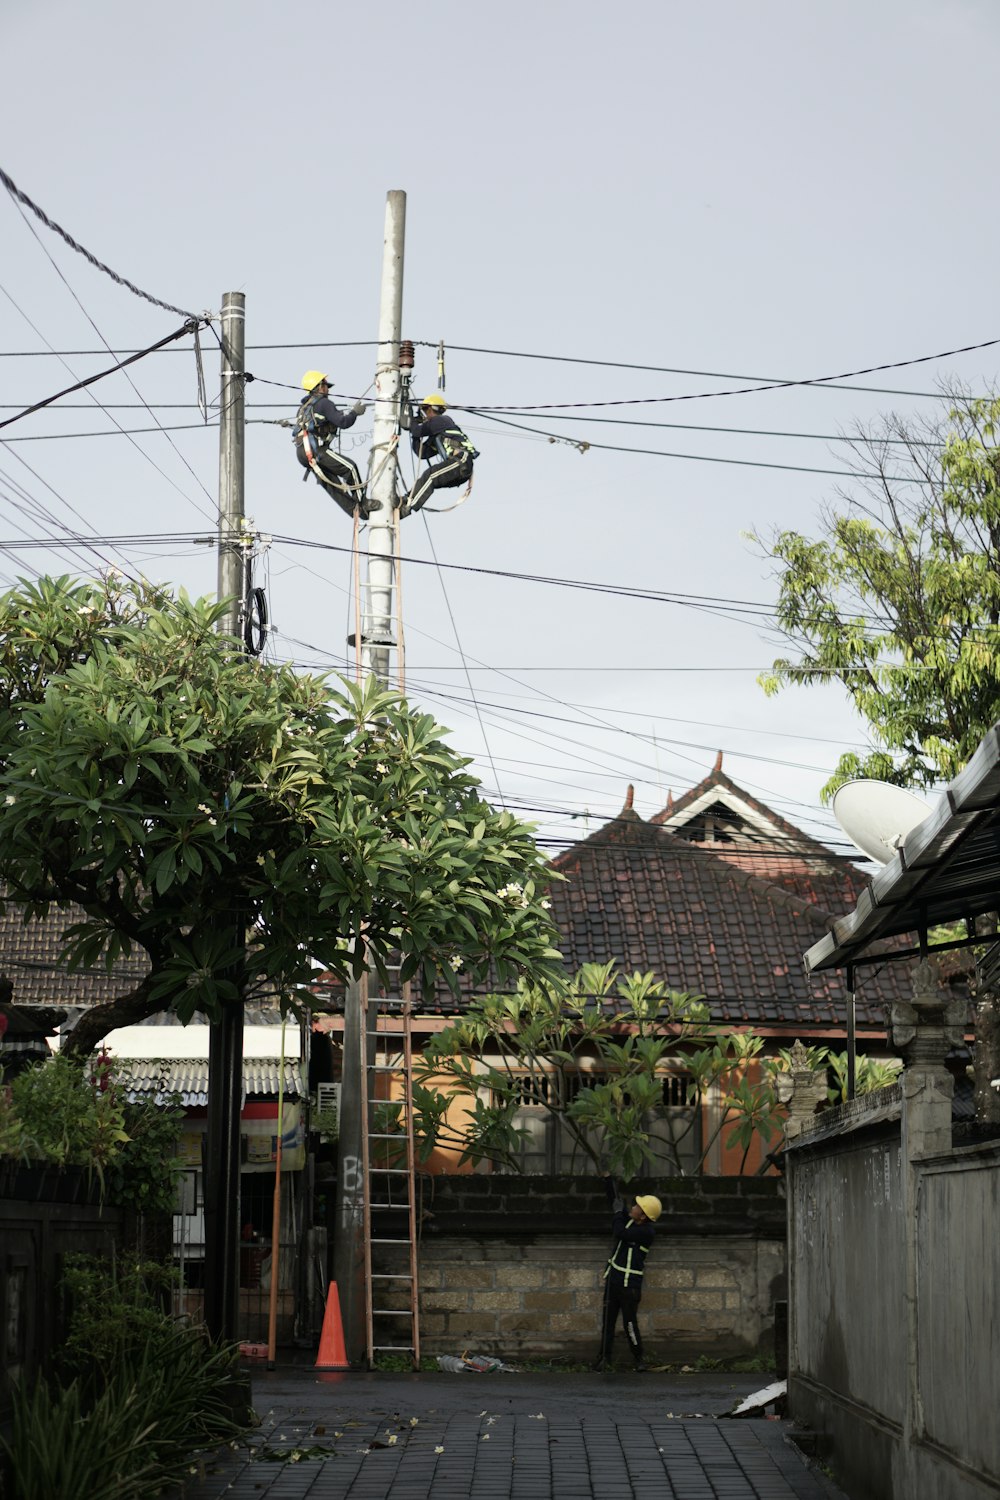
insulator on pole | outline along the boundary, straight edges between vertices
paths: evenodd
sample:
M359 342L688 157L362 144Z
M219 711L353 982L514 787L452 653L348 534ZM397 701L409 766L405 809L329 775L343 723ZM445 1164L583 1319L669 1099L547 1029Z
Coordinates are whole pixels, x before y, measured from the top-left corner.
M438 372L438 389L444 391L446 382L445 377L445 345L443 339L439 343L437 356Z
M400 341L399 363L399 367L401 371L413 369L415 360L413 341L405 340Z

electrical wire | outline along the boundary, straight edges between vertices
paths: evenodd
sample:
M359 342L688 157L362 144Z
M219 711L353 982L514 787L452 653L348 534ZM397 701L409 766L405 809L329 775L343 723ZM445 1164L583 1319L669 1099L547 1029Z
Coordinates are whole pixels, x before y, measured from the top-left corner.
M492 752L473 684L467 669L466 660L443 574L438 563L437 555L429 523L424 515L424 527L438 573L439 580L447 611L455 638L456 647L460 656L465 673L469 691L475 710L487 756L499 793L502 806L507 807L492 756Z
M496 409L466 407L461 409L502 425L547 438L549 442L570 446L583 453L592 449L699 462L846 478L883 478L888 482L899 484L916 483L928 485L931 481L913 476L877 475L862 470L858 471L737 458L719 455L686 453L667 450L652 450L626 445L611 444L598 441L575 439L562 434L548 432L496 415Z
M77 381L72 385L50 396L19 411L17 415L0 421L0 429L12 425L23 418L52 404L63 396L85 388L115 373L174 342L192 331L190 323L189 323L139 352L92 376ZM0 287L1 291L13 302L5 288Z
M499 404L477 408L479 412L494 411L512 411L523 412L578 408L609 407L672 403L682 401L712 399L730 396L755 394L772 390L829 386L833 383L880 371L914 366L1000 345L1000 337L927 355L872 365L832 375L792 380L773 381L716 391L695 392L661 397L625 398L587 402L569 402L522 404ZM457 406L458 410L470 410L469 406ZM455 403L448 403L455 410Z
M0 167L0 181L14 199L27 208L47 227L58 235L75 251L86 259L93 266L138 297L166 311L172 312L188 319L193 319L195 315L149 294L99 260L94 254L81 245L16 185L10 176Z
M112 354L111 346L84 305L69 281L28 220L24 218L26 225L45 255L53 269L97 336L104 345L108 353ZM210 502L217 509L217 503L187 459L160 423L152 408L146 404L142 395L132 378L123 368L126 380L156 425L167 437L167 441ZM194 325L195 348L199 372L201 367L198 345L198 320ZM113 416L112 421L116 427L121 427ZM123 435L133 436L122 429ZM211 516L213 512L201 512ZM132 443L143 451L139 445Z

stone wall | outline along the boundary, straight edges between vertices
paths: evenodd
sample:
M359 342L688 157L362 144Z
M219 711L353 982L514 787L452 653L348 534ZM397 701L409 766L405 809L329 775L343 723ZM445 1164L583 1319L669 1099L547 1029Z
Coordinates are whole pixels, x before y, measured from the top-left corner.
M875 1095L788 1147L790 1290L789 1400L792 1417L815 1431L840 1483L857 1500L956 1500L1000 1493L1000 1426L996 1419L996 1342L1000 1316L1000 1142L907 1159L904 1120L909 1101L897 1090L884 1106Z
M425 1217L419 1257L422 1347L428 1354L460 1352L468 1348L520 1357L593 1359L597 1351L603 1292L602 1272L611 1248L610 1215L601 1184L588 1179L486 1175L434 1178L424 1191ZM638 1185L635 1190L656 1192L665 1206L647 1266L640 1320L651 1361L688 1362L702 1355L725 1358L773 1352L774 1305L785 1297L785 1206L782 1180L695 1178Z

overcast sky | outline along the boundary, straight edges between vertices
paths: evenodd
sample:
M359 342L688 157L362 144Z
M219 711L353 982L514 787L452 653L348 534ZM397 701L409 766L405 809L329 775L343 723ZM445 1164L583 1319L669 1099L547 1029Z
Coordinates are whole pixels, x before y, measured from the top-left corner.
M350 524L299 471L287 431L267 420L292 415L303 370L323 368L349 399L371 384L386 191L407 191L404 334L447 344L447 393L459 405L594 403L712 391L756 381L811 378L934 353L1000 336L992 301L999 231L994 175L1000 10L992 0L775 0L599 5L590 0L308 6L180 0L151 11L114 0L2 0L0 34L7 65L0 107L0 164L22 189L102 261L161 300L200 313L237 289L248 299L247 510L261 531L322 546L347 546ZM404 586L410 691L475 759L488 792L537 818L542 835L576 837L619 809L630 781L645 815L702 778L720 747L732 777L812 833L831 826L818 795L841 750L865 739L839 688L792 690L767 701L754 680L777 652L758 622L713 611L426 567L432 543L440 562L742 601L774 601L774 581L743 535L749 528L814 530L820 508L852 463L837 435L885 410L925 414L941 378L992 387L1000 358L993 349L853 381L904 393L803 389L523 418L568 443L469 418L481 454L472 499L455 513L404 522ZM184 349L149 357L124 374L71 397L0 432L0 536L215 534L217 432L197 428L195 356ZM170 333L180 321L116 286L0 192L0 419L107 364L108 356L46 352L138 348ZM344 662L350 609L348 557L284 540L269 551L272 655L326 667ZM95 572L107 562L203 593L216 587L210 546L130 544L10 552L0 558L0 580L47 571ZM593 418L751 429L741 433L598 423ZM418 350L417 388L435 387L434 353ZM666 451L662 457L575 447L578 441ZM651 373L571 360L662 366L681 373ZM364 463L371 415L350 435ZM219 367L204 336L211 397Z

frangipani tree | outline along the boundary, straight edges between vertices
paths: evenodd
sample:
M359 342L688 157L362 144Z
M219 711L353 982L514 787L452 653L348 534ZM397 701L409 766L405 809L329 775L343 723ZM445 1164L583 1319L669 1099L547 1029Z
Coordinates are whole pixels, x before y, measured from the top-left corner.
M184 1020L199 1010L215 1016L223 1003L269 993L292 1005L318 964L343 978L402 954L402 977L454 983L458 969L512 984L525 975L556 982L560 965L544 897L547 870L527 825L492 809L433 719L370 679L362 686L251 661L216 631L222 607L137 583L42 578L0 596L0 886L30 921L72 904L84 912L63 934L61 958L69 966L113 966L124 954L144 956L149 968L128 994L85 1013L71 1037L74 1049L87 1052L110 1029L171 1008Z
M703 998L662 986L651 973L619 976L612 965L587 964L563 987L523 981L513 993L474 998L461 1018L429 1040L415 1070L415 1117L424 1159L438 1146L456 1150L462 1160L490 1160L515 1170L519 1164L522 1131L517 1118L526 1098L561 1124L579 1164L601 1166L628 1180L642 1173L683 1174L701 1170L717 1142L740 1151L745 1165L756 1136L765 1150L780 1137L782 1112L774 1076L783 1064L762 1057L763 1041L752 1032L728 1031L712 1025ZM679 1107L664 1109L664 1083L677 1077L683 1099ZM701 1134L702 1105L710 1094L714 1105L708 1130Z

